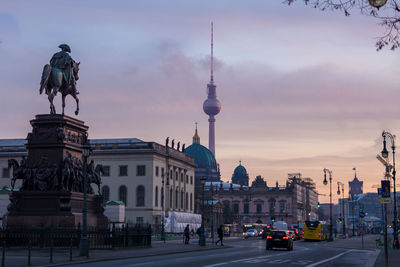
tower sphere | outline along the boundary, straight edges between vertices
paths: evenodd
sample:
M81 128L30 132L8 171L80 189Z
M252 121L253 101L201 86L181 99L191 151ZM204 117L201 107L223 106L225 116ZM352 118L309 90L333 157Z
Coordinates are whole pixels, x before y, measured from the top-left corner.
M215 98L209 98L205 100L203 104L203 109L206 114L210 116L214 116L218 114L220 112L221 108L221 104L219 100Z

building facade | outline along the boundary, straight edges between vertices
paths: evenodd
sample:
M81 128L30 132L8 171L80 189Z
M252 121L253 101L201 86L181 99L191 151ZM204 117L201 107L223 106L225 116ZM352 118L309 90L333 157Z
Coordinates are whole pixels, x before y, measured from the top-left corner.
M164 199L166 217L169 211L176 211L194 213L194 172L195 164L193 158L176 149L164 146L154 142L145 142L135 138L130 139L93 139L89 141L92 147L91 159L97 164L102 164L104 171L102 178L101 193L106 201L110 200L121 201L125 204L125 222L132 223L149 223L157 226L161 223L162 205L162 199ZM26 141L22 139L15 139L11 140L0 140L0 167L2 171L0 182L0 187L9 187L12 174L8 168L8 159L14 158L18 159L27 154L24 145Z
M285 186L281 186L277 182L275 186L268 186L266 181L261 176L257 176L250 187L235 184L219 183L213 185L213 195L212 199L217 201L223 205L223 219L225 224L238 224L239 228L245 224L250 223L271 224L275 221L284 221L291 225L297 225L302 223L306 220L318 220L318 210L317 206L318 200L318 195L310 178L305 179L300 177L292 178L288 179ZM207 183L205 191L207 195L206 200L210 197L209 189L210 183Z

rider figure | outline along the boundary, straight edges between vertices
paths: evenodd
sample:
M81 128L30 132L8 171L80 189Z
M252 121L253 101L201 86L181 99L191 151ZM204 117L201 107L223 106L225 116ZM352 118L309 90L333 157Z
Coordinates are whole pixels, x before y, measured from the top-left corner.
M74 60L72 58L68 53L72 53L70 47L66 44L62 44L58 46L61 50L61 51L54 54L50 61L50 65L51 67L60 69L62 71L64 79L68 85L74 85L75 81L75 77L72 73L72 68ZM79 94L78 90L75 94Z

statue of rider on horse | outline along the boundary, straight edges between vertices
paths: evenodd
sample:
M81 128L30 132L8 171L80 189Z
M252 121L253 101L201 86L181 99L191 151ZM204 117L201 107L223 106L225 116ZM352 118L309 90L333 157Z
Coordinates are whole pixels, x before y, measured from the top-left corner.
M79 78L78 74L79 70L79 64L81 63L76 63L69 54L71 51L70 47L66 44L62 44L58 47L62 50L54 54L50 61L50 64L46 64L43 69L39 92L42 94L44 90L48 97L50 104L50 114L56 114L55 107L53 103L53 99L59 91L62 95L62 113L64 116L65 101L65 97L70 94L76 101L77 107L75 113L77 116L79 112L79 100L77 96L79 93L76 87L76 82Z

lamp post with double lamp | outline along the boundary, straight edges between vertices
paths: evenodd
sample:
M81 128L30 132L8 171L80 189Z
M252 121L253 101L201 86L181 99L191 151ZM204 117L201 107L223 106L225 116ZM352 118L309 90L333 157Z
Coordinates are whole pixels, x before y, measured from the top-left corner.
M389 153L387 149L386 148L386 138L390 139L393 158L392 168L393 188L393 196L394 200L393 211L393 231L393 247L398 249L399 247L398 233L397 220L397 208L396 187L396 180L395 159L395 138L396 136L391 134L390 132L384 131L382 132L383 142L383 149L381 153L382 157L387 161L388 161Z
M332 207L332 171L328 169L325 168L323 169L324 173L324 179L323 184L325 185L329 184L328 183L326 175L327 173L329 174L330 192L330 224L329 231L330 233L328 241L333 241L333 228L332 230L333 224Z
M86 137L86 140L82 147L83 165L83 199L82 220L82 229L80 241L79 246L79 255L82 256L88 256L89 248L87 234L87 161L90 154L91 147Z
M204 246L206 245L205 238L204 220L205 211L204 201L204 195L206 179L205 177L201 178L200 180L202 188L202 211L201 228L199 240L199 244L200 246Z
M345 209L344 200L345 202L344 195L344 184L340 182L337 182L338 186L338 190L337 193L340 197L340 185L342 189L342 232L343 238L346 238L346 234L345 219L346 218L345 213Z

